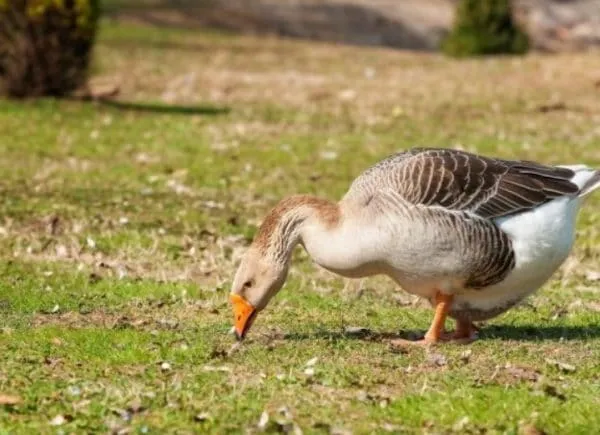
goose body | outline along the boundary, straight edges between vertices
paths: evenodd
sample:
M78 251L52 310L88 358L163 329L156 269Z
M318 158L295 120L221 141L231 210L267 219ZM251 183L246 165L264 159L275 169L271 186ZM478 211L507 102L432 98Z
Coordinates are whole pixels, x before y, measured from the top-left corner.
M547 166L531 162L494 159L456 150L428 148L412 150L394 155L369 168L354 181L346 194L338 204L303 196L283 200L268 216L250 250L251 254L270 258L285 265L286 274L290 251L296 243L302 244L314 261L326 269L346 277L360 277L382 274L388 275L406 291L428 299L436 308L436 315L426 338L428 342L440 340L444 317L448 315L458 320L457 333L461 336L473 334L472 322L492 318L507 310L541 287L567 258L574 243L576 219L585 196L600 186L600 172L584 166ZM262 309L274 292L268 290L264 299L253 295L252 288L236 291L245 269L242 264L235 281L233 293L252 299L248 304Z
M467 213L439 210L428 219L428 209L413 208L390 192L380 191L371 203L360 208L355 202L355 192L350 191L341 203L341 225L326 235L321 225L309 226L305 229L303 244L317 264L342 276L356 278L380 274L388 275L407 291L433 301L436 290L441 289L455 296L450 312L451 317L480 321L495 317L513 306L542 286L568 257L574 242L576 219L583 197L577 194L558 197L536 207L511 215L488 219ZM485 254L491 255L503 249L502 242L512 244L512 259L498 256L496 265L489 265L493 270L514 262L508 273L497 282L474 289L464 285L464 278L476 257ZM569 179L580 188L598 172L582 167L575 167L575 174ZM471 244L463 247L460 242L461 232L470 232L473 238ZM485 233L479 230L481 226L490 228L490 235L486 238ZM444 213L451 213L451 222ZM489 243L484 250L480 245Z

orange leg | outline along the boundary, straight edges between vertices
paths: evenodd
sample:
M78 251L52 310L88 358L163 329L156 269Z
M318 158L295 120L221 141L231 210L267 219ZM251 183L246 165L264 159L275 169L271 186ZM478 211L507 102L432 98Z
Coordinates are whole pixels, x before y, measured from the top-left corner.
M446 317L451 306L453 297L452 295L448 295L438 292L435 299L435 311L434 318L429 329L425 335L423 341L428 344L435 343L442 339Z
M444 326L447 315L452 303L453 296L437 292L435 299L435 313L431 325L424 338L420 340L414 341L402 339L396 339L391 341L391 345L403 347L408 344L413 344L426 345L435 343L447 339L444 334Z

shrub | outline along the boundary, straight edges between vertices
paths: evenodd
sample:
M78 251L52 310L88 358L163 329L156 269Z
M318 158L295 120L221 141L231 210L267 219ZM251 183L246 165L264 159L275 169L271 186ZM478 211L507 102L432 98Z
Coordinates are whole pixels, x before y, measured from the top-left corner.
M510 0L461 0L458 6L454 28L442 45L442 50L447 54L456 57L495 54L521 54L526 52L529 45L527 36L514 22L511 12Z
M85 83L97 26L99 11L99 0L0 0L0 85L3 93L12 97L63 96L73 91Z

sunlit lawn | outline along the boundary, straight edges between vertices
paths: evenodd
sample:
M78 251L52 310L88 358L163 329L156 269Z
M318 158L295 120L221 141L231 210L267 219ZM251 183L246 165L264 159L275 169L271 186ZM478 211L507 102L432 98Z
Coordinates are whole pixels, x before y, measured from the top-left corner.
M430 432L468 432L587 433L600 426L600 193L591 197L580 217L576 249L558 275L527 303L483 326L480 340L469 346L444 345L428 350L417 348L401 352L388 346L386 336L427 329L432 311L383 278L347 282L314 267L304 253L298 252L287 286L260 317L243 347L229 355L231 315L226 299L235 265L265 212L285 195L307 192L337 200L360 171L388 154L413 146L450 146L511 158L533 159L548 163L585 163L600 167L600 57L592 53L453 61L436 55L147 28L104 23L96 55L94 83L120 83L119 101L143 105L121 107L72 101L0 102L0 397L0 433L127 431L138 433L253 432L262 429L311 433Z

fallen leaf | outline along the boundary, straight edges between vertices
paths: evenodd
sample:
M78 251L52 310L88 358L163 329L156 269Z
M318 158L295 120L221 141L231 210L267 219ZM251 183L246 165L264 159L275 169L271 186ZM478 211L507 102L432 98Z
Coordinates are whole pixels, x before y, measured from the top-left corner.
M22 403L22 399L19 396L11 395L0 394L0 405L11 405L9 406L16 405Z
M342 427L334 427L329 431L330 435L352 435L352 432L349 430Z
M323 151L320 153L320 157L324 160L329 160L329 161L337 159L338 155L339 154L335 151Z
M439 366L445 366L447 363L447 359L443 354L432 352L434 353L429 353L427 356L427 362L434 365Z
M132 417L132 415L128 410L117 408L113 409L112 408L112 412L117 415L123 420L127 422L131 421Z
M317 363L318 359L318 357L314 357L306 362L305 366L308 367L312 367Z
M393 293L391 297L398 305L403 306L409 306L413 304L413 300L407 295L399 293Z
M51 366L55 366L61 362L61 358L46 356L44 359L44 364Z
M312 425L312 427L315 429L327 432L328 433L330 432L331 428L330 424L329 424L325 422L317 422Z
M338 97L340 100L347 101L353 100L356 96L357 95L355 90L351 89L344 89L338 93Z
M575 372L577 368L573 365L555 360L551 359L545 359L546 363L559 369L564 372Z
M389 348L391 352L399 354L408 354L409 352L409 346L411 345L404 340L390 340L389 343Z
M522 426L521 426L520 430L520 434L523 435L546 435L546 432L537 428L534 424L529 423Z
M207 365L202 367L204 371L213 372L231 372L231 368L224 366L211 366Z
M554 103L550 103L539 106L537 109L540 112L545 113L549 112L556 111L566 110L567 107L565 103L561 102L558 102Z
M400 432L400 426L395 425L390 423L383 423L381 426L382 429L387 432L398 433Z
M360 390L357 394L357 400L364 402L368 401L369 397L368 393L364 390Z
M208 413L199 413L194 416L194 420L197 422L204 422L208 420L209 420L210 416Z
M266 412L268 411L263 411L261 415L258 423L257 426L259 430L264 430L267 426L269 422L269 414Z
M600 303L596 302L589 302L585 304L585 307L593 311L595 311L600 312Z
M50 425L55 426L59 426L69 422L73 420L73 417L69 415L62 416L61 414L57 414L49 423Z
M537 381L539 378L539 374L535 371L531 369L520 367L513 366L508 364L504 367L506 372L506 373L519 380Z
M63 258L68 256L68 251L66 246L62 245L57 245L55 248L56 255Z
M469 424L470 420L468 416L464 416L453 425L453 430L457 432L464 432L465 428Z
M130 403L127 408L130 413L137 413L141 412L145 409L140 399L138 398L134 398Z
M463 351L460 356L460 360L465 364L469 362L472 354L472 350L470 349L466 349L468 350Z
M600 281L600 271L587 271L585 275L586 280L591 281Z

